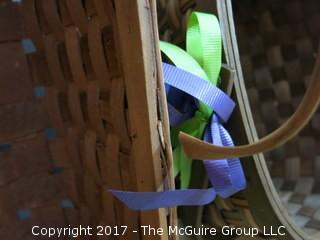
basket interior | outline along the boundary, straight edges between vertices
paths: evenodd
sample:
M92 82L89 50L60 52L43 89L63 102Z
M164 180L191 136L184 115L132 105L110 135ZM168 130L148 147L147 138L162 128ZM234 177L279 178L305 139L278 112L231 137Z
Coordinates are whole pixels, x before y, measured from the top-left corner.
M320 5L319 1L308 0L304 1L256 1L233 2L239 47L242 67L250 103L258 133L260 138L278 127L293 114L304 95L312 74L319 43ZM318 110L313 117L311 121L297 137L287 144L265 155L275 185L290 215L294 217L295 223L313 236L320 228L320 177L320 151L319 144L320 124L320 114Z

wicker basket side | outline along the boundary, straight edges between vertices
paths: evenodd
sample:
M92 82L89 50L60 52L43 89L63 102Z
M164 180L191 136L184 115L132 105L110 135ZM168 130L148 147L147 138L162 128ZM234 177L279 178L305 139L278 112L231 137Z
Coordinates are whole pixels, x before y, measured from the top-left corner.
M157 40L155 2L128 1L94 0L50 0L46 1L28 0L17 3L8 0L0 4L0 55L2 64L0 71L3 78L0 82L1 91L0 104L1 127L0 132L0 151L1 159L0 182L1 186L0 195L0 239L32 239L30 227L37 224L42 227L87 226L117 226L126 225L129 229L123 239L147 239L147 236L139 236L139 224L146 223L165 228L169 222L174 225L175 217L175 210L160 210L146 213L130 210L112 196L108 189L121 189L137 191L151 191L174 187L171 176L171 154L167 118L164 106L164 93L156 41L151 41L148 46L142 45L151 37ZM156 239L169 239L168 235L154 237ZM143 12L145 8L149 9L147 13ZM149 72L144 69L154 69Z

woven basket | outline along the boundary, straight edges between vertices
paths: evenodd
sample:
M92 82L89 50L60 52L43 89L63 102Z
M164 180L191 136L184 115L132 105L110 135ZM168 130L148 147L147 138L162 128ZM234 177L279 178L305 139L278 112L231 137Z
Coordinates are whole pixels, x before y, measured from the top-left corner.
M318 1L306 0L308 1L249 1L245 4L234 3L241 60L252 110L259 136L262 136L273 130L291 116L305 93L314 65L319 43L319 35L320 5ZM282 147L266 155L271 174L282 199L289 211L290 215L294 216L295 223L311 235L320 236L320 194L320 180L319 135L319 112L314 115L311 122L294 140Z
M151 224L156 227L164 227L175 224L175 210L162 210L147 212L130 211L112 196L108 189L120 189L138 191L152 191L174 187L171 175L171 151L167 115L164 110L165 99L158 55L157 41L150 42L149 37L158 39L155 6L155 2L94 0L34 0L12 1L7 0L0 3L0 92L0 239L37 239L31 232L32 226L49 227L68 227L93 226L93 236L82 236L81 239L97 239L95 226L129 226L123 239L149 239L139 235L139 224ZM175 236L155 236L154 239L174 239ZM149 9L147 15L142 12L145 8ZM98 239L111 239L107 235ZM47 235L38 239L48 239ZM58 239L71 239L67 236Z
M231 1L181 1L162 1L159 6L161 14L159 21L160 31L162 39L184 46L185 26L186 20L192 8L206 12L216 13L219 17L224 36L225 62L236 71L234 99L238 100L239 107L229 125L229 129L239 144L250 142L257 139L255 132L255 126L260 137L264 136L281 125L287 118L293 114L304 94L313 70L319 40L320 4L317 0L297 1L264 1L260 0L234 1L231 7ZM219 199L203 210L193 209L194 213L198 213L198 219L191 223L197 225L208 224L222 227L228 224L245 227L246 226L256 227L285 225L288 231L286 236L274 236L280 239L318 239L320 235L320 183L319 179L320 173L319 142L318 138L320 132L319 113L316 113L311 122L296 138L284 146L264 155L242 159L248 180L248 188L243 192L226 200ZM237 41L233 31L232 8L234 12ZM190 223L187 213L184 218L185 222ZM246 102L240 99L248 99L250 106ZM297 226L303 229L305 233L298 230ZM289 217L283 210L288 209ZM269 168L274 184L269 176ZM236 49L239 43L239 55ZM275 188L279 191L276 195ZM241 65L243 72L242 80ZM200 170L196 167L196 172Z
M160 190L173 187L170 144L157 43L158 36L154 1L96 0L33 0L15 1L3 0L0 5L1 74L0 87L0 182L1 186L0 203L0 239L36 239L31 234L31 226L52 227L77 226L101 226L128 225L130 230L136 230L140 224L158 226L175 225L175 210L161 210L141 213L130 211L111 196L107 189L111 188L144 191ZM163 0L158 2L158 13L161 38L179 44L183 44L186 20L191 8L216 13L219 17L222 27L226 64L235 71L233 98L238 100L238 106L228 126L238 145L257 139L250 110L245 103L248 94L258 130L261 136L278 126L292 113L303 94L313 65L317 39L319 5L316 0L282 2L278 1L245 1L234 6L241 56L247 91L244 87L233 27L232 9L230 0L213 1ZM319 129L317 113L312 122L294 142L267 155L268 163L282 197L297 222L307 233L300 232L287 215L274 188L263 155L242 159L249 186L246 190L228 199L219 199L204 208L182 208L179 215L185 224L223 226L228 225L244 227L286 226L286 235L274 237L280 239L306 239L310 236L319 239L317 195L318 163L316 137ZM205 186L205 180L194 176L193 187ZM132 232L123 239L150 239ZM167 239L173 236L162 235L153 239ZM197 165L195 172L201 175L202 167Z

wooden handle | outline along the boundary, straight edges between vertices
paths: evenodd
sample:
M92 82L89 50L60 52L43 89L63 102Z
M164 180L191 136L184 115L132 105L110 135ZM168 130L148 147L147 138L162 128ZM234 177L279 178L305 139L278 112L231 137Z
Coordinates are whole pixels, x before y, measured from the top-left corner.
M184 133L180 132L179 138L187 155L194 159L201 159L205 160L212 159L218 159L236 157L244 157L271 150L287 142L299 133L303 129L319 106L320 100L320 55L318 55L311 82L303 99L295 113L279 128L273 132L256 142L251 144L234 147L222 147L209 144Z

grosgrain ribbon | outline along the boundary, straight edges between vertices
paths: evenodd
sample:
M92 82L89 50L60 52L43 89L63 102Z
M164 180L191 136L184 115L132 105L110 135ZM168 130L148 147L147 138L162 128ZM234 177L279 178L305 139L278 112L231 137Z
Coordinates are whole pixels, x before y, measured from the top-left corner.
M182 91L192 96L208 106L209 108L214 109L216 114L225 122L227 122L231 115L234 109L235 105L234 101L230 97L217 87L209 82L195 75L166 63L163 63L163 75L165 83Z
M228 160L226 166L222 160L216 160L212 161L206 161L205 165L211 182L214 187L206 189L192 189L172 190L160 192L136 192L112 190L111 191L118 199L126 204L130 209L139 210L147 210L159 208L180 206L201 205L207 204L213 201L217 194L223 197L230 195L240 189L235 186L239 183L237 180L236 174L238 174L238 167L237 160ZM163 63L164 78L166 83L172 86L171 83L182 77L185 79L200 79L195 76L171 65ZM232 141L229 135L219 122L216 116L211 126L213 134L215 140L215 144L219 144L218 141L225 145L231 146ZM234 104L230 98L215 87L216 88L205 88L206 90L202 96L207 96L208 92L219 95L219 99L225 98L227 102L230 100L229 104L225 104L225 108L233 108ZM201 123L205 129L208 121L199 115L192 119ZM211 138L210 131L206 131L207 139ZM224 188L228 184L236 187L232 187ZM171 72L180 73L182 74L170 74ZM203 99L198 94L197 99ZM218 162L214 166L211 162ZM214 100L212 103L208 102L210 105L214 104ZM232 173L232 177L228 175Z
M180 206L204 205L213 201L216 196L216 192L214 188L207 189L196 189L176 190L172 190L160 192L138 192L118 191L112 190L112 193L129 208L135 210L150 210L160 208L167 208Z
M187 39L187 52L201 65L208 77L209 81L213 84L217 84L218 80L218 76L221 68L222 42L220 28L217 18L213 15L195 12L191 14L188 22ZM223 197L228 197L236 192L245 188L246 184L245 178L240 161L237 157L233 159L225 159L214 161L206 161L204 164L211 183L215 187L218 194ZM204 135L204 140L213 144L232 147L234 146L233 142L229 134L224 127L220 124L221 118L216 108L214 107L215 112L212 117L210 125L206 129ZM200 105L199 109L205 112L208 111L207 106Z
M174 163L174 171L177 176L180 172L181 188L187 188L191 177L192 160L186 156L177 138L179 132L182 131L190 134L198 138L202 138L206 127L210 119L209 110L215 109L216 113L225 121L228 120L235 106L235 104L230 97L218 88L209 82L183 70L170 65L163 63L163 72L165 83L182 91L189 94L203 103L206 103L209 108L210 109L203 112L199 109L192 118L186 121L176 128L173 128L171 132L173 149ZM168 54L170 54L169 50Z
M218 20L214 15L203 13L193 12L188 20L187 41L187 52L180 48L169 43L161 42L160 47L161 51L179 68L192 73L206 80L212 84L210 85L216 85L221 67L222 47L222 42L220 28ZM192 161L189 157L186 156L178 139L178 135L180 131L184 132L197 138L202 138L207 124L212 116L213 109L218 113L220 112L199 101L199 109L190 120L183 122L181 125L171 129L171 139L173 150L175 177L180 173L181 188L187 188L191 179ZM183 81L183 79L179 77L179 81ZM191 95L197 98L196 94ZM228 119L222 118L225 122ZM170 103L170 99L168 99L169 105ZM172 119L170 115L168 119Z
M211 183L215 188L218 195L224 198L229 197L239 191L244 189L246 186L246 182L244 173L239 158L230 159L214 160L204 161L204 165L208 176ZM208 126L205 132L204 140L210 143L223 146L234 147L234 144L230 135L224 127L220 124L217 116L213 115L210 126Z
M164 63L163 68L165 83L178 88L190 94L196 98L212 107L217 103L219 106L218 110L223 109L228 109L230 110L234 108L234 104L231 99L220 90L212 85L208 84L215 88L203 88L204 91L199 91L196 86L203 86L200 84L195 84L189 85L187 80L195 82L193 83L198 83L198 78L193 75L175 67ZM214 160L204 161L205 167L211 183L215 187L217 194L223 197L228 197L236 192L245 188L246 184L245 179L239 159L226 159L222 160ZM228 132L221 124L218 116L215 113L212 117L209 127L207 126L204 135L204 140L213 144L232 147L234 146L233 142ZM207 125L207 120L205 118L199 110L193 118L186 123L189 124L195 129L203 128L203 125ZM174 161L182 162L180 161L185 161L183 152L173 151L176 153ZM205 99L208 93L212 96L218 95L220 97L214 98L217 101L210 102ZM192 92L188 87L182 86L178 86L178 84L171 84L177 82L184 83L188 86L191 86ZM184 130L191 132L191 131L183 126ZM184 81L179 81L182 77ZM219 101L218 99L224 99Z
M181 188L188 188L191 176L192 164L192 159L186 156L178 139L178 135L180 131L187 133L197 138L202 138L208 121L212 114L212 109L200 101L198 103L198 108L193 117L182 123L176 127L171 129L171 141L173 150L174 166L174 172L175 176L180 175ZM160 42L160 49L178 68L187 72L187 73L180 72L186 76L189 73L199 77L204 80L209 84L208 76L207 75L195 59L185 51L177 46L166 42ZM185 90L190 91L194 89L188 85L196 85L191 83L180 77L180 75L172 71L175 77L172 81L175 81L177 85L177 89L182 88ZM164 73L168 77L172 74L166 74L166 68L164 68ZM192 95L196 94L192 92L188 92ZM164 78L167 83L168 78ZM169 120L173 118L169 116ZM168 99L170 105L170 99Z
M160 48L177 67L172 66L168 64L163 64L164 75L165 83L177 89L181 90L199 100L198 109L192 118L185 121L186 116L192 111L181 112L174 107L173 104L169 105L169 111L171 126L176 125L183 121L180 125L172 129L171 134L173 148L175 173L180 173L180 177L182 184L181 188L186 188L189 183L191 171L191 160L186 157L177 137L180 130L199 138L203 137L205 141L219 145L228 146L234 146L233 142L229 134L219 121L227 121L235 105L230 98L220 90L214 86L217 82L219 73L221 66L221 35L217 19L212 15L200 13L192 13L188 25L187 45L188 53L181 49L171 44L163 42L160 43ZM217 194L223 197L227 197L244 188L246 183L241 165L239 159L225 159L221 160L213 160L205 161L205 167L211 183L213 187L208 189L190 189L174 190L159 192L134 192L111 190L114 195L131 209L144 210L166 207L171 207L185 205L203 205L209 203L214 200ZM170 94L171 88L166 86L166 94ZM216 114L212 114L214 108Z
M139 210L148 210L158 208L194 205L204 205L213 201L217 195L215 188L212 187L207 189L190 189L172 190L160 192L135 192L112 190L111 191L118 199L126 204L130 209ZM175 87L188 93L197 95L197 99L205 101L210 106L215 106L222 102L228 110L223 109L222 113L230 113L224 116L228 118L235 104L226 94L216 87L211 85L204 80L183 70L171 65L163 63L164 80L166 84ZM207 120L198 115L193 118L193 121L199 121L202 125L203 130L207 124ZM206 86L201 91L200 87L197 91L197 87L191 88L186 87L195 83L203 83L199 86ZM211 95L217 97L207 97ZM186 85L181 85L182 82ZM192 119L187 120L192 122Z

